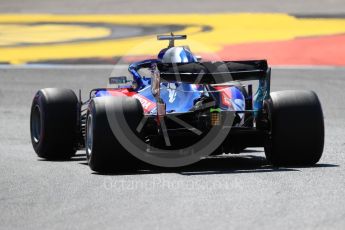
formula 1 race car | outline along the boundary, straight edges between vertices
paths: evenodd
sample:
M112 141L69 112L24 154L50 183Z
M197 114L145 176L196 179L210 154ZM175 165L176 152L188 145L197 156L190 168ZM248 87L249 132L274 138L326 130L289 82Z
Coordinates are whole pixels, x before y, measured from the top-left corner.
M186 35L171 35L158 35L158 40L169 40L169 46L159 52L157 59L146 60L130 64L128 70L134 79L130 80L123 76L113 76L108 79L110 87L91 89L89 99L83 102L79 92L79 99L71 89L44 88L37 92L32 103L30 124L32 145L38 156L47 159L71 158L78 150L85 149L88 163L92 170L99 171L114 169L131 168L131 162L140 160L150 164L169 167L177 167L193 163L210 155L229 153L239 153L248 147L264 147L266 157L270 163L277 166L298 165L312 165L318 162L322 155L324 142L324 126L322 109L317 95L311 91L299 91L295 90L270 92L271 70L265 60L204 62L194 55L187 46L175 46L174 41L178 39L186 39ZM139 73L141 69L149 70L151 77L144 77Z

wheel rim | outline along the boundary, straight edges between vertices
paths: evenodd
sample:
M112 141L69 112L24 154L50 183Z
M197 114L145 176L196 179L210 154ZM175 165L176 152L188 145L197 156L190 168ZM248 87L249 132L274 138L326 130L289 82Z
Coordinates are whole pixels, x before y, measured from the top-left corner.
M86 144L86 150L87 156L89 159L92 153L93 139L93 121L91 113L88 117L87 122L87 127Z
M41 113L40 109L38 105L36 105L33 111L32 116L31 129L32 139L33 139L35 143L39 143L41 136Z

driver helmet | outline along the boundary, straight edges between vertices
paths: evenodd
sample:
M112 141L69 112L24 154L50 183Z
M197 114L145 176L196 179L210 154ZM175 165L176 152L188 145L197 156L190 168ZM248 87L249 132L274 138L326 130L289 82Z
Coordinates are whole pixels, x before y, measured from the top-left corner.
M197 58L192 54L188 47L169 47L171 48L162 49L158 55L158 59L163 63L188 63L197 62Z

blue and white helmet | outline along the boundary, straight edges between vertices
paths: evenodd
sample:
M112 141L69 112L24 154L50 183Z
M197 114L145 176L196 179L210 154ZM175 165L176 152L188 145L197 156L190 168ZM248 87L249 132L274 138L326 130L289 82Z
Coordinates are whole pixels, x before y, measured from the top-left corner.
M171 48L162 49L158 55L158 59L161 60L162 63L188 63L197 62L197 59L191 52L187 47L169 47Z

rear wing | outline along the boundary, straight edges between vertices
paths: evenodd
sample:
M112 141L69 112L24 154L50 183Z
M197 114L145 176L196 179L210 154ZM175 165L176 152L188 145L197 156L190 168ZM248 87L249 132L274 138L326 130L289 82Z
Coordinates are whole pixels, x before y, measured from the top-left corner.
M151 64L151 71L152 75L151 80L151 90L152 94L156 100L156 107L158 119L161 119L166 113L166 104L160 96L160 84L162 81L171 82L182 82L192 84L219 84L234 81L242 81L259 80L258 89L254 97L255 110L258 111L262 108L264 100L268 98L270 94L270 80L271 72L266 60L255 60L253 61L236 61L214 62L179 63L165 63L157 62ZM252 85L250 83L248 90L251 98L251 89Z
M252 61L236 61L214 62L188 63L157 63L157 67L160 73L161 80L169 82L182 82L194 84L216 84L223 83L231 81L241 81L258 80L266 78L269 72L269 68L266 60L256 60Z

